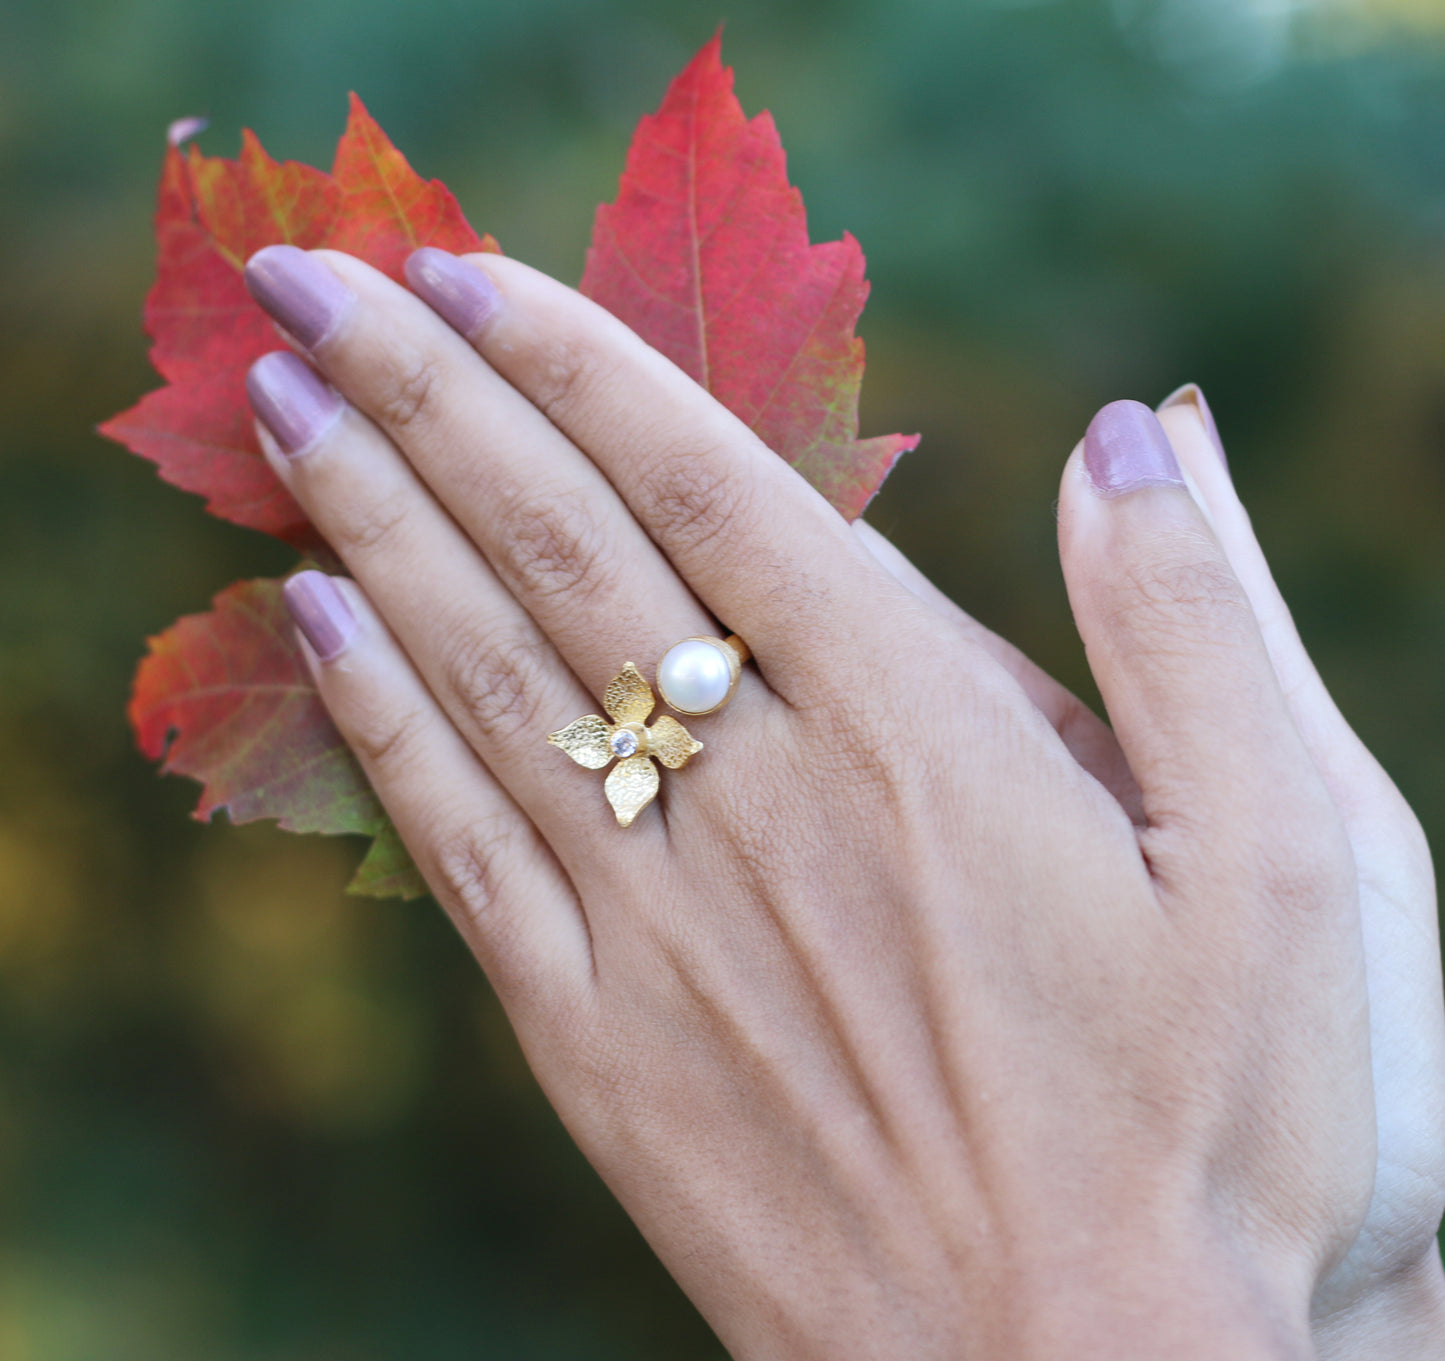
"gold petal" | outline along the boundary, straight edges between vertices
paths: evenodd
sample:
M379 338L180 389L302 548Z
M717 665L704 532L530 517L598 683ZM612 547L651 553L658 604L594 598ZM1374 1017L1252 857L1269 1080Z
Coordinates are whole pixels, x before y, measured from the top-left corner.
M609 774L605 782L605 792L621 827L629 826L637 815L652 801L658 792L660 777L656 767L646 756L633 756L619 762Z
M562 750L577 763L590 769L602 769L614 756L609 743L611 727L601 716L587 715L576 720L563 729L548 735L547 741Z
M695 740L680 722L667 715L662 715L649 729L650 753L668 767L674 769L683 767L691 757L703 748L703 744Z
M604 708L616 724L645 723L655 704L653 692L633 663L629 661L625 665L621 673L608 684L604 696Z

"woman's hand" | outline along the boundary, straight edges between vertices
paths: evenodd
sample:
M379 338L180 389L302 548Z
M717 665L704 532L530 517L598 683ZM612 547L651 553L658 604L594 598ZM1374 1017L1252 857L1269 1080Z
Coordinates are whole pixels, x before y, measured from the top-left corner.
M1075 700L927 587L863 526L850 526L702 390L597 307L512 260L419 253L408 277L433 308L351 258L275 247L251 261L251 287L331 385L285 353L260 360L250 382L275 466L357 581L302 575L289 589L327 703L422 869L488 972L543 1085L578 1142L738 1357L1308 1357L1310 1293L1355 1244L1376 1177L1360 902L1384 864L1401 936L1424 931L1428 866L1408 815L1380 793L1361 815L1338 730L1318 726L1270 616L1207 495L1201 512L1153 415L1131 403L1105 409L1066 469L1060 508L1063 559L1075 612L1119 742ZM757 659L726 711L688 724L707 749L684 770L666 772L657 805L620 830L593 775L545 744L546 734L588 711L627 659L649 672L671 642L717 631L716 619L746 638ZM1396 839L1372 862L1357 853L1381 811Z

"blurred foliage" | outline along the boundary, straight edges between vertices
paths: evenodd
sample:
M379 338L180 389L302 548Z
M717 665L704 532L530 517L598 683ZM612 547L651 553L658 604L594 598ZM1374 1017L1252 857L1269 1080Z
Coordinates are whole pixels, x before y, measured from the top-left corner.
M193 789L155 776L133 751L121 712L141 641L236 577L280 570L285 550L216 522L90 428L150 387L138 314L151 271L150 204L165 125L180 114L210 114L207 150L231 155L246 124L277 154L327 164L353 87L424 173L442 176L506 250L575 281L595 202L611 195L632 125L723 15L670 0L256 0L243 6L185 0L0 0L0 960L0 1359L46 1361L205 1356L221 1361L717 1357L717 1347L551 1117L477 971L433 908L342 900L354 845L187 822ZM1123 395L1154 401L1188 378L1209 392L1244 497L1326 680L1439 840L1445 831L1445 79L1445 3L1429 0L740 0L728 7L726 46L746 108L774 110L818 240L852 229L871 257L865 431L924 430L871 516L953 594L1078 689L1091 692L1056 568L1051 507L1061 462L1098 404Z

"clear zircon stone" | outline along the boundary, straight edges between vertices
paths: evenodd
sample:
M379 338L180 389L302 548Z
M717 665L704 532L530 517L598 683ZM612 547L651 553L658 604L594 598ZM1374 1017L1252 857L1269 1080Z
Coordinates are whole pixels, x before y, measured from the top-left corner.
M614 732L610 739L610 747L615 756L625 759L634 755L638 749L638 740L635 734L624 729Z

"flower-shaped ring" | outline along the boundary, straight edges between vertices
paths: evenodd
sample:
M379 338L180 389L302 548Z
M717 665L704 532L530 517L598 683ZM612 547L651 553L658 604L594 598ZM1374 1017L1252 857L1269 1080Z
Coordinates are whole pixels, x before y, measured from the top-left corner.
M702 747L677 720L663 714L650 727L644 726L656 703L652 689L630 660L606 688L603 703L612 723L595 714L585 715L546 738L579 764L590 769L601 769L616 757L620 759L605 781L605 793L620 826L627 827L656 796L661 781L653 757L672 769L682 768Z

